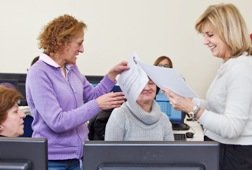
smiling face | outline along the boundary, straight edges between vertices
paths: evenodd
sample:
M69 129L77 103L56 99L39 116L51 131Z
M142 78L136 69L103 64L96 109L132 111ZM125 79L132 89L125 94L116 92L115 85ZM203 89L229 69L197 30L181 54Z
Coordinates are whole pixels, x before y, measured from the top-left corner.
M72 38L71 42L67 44L63 51L62 56L62 58L64 62L64 64L76 64L77 56L78 55L80 54L78 53L83 53L84 51L83 43L84 39L84 32L82 32L76 36Z
M22 112L19 108L17 104L16 104L8 110L7 111L7 116L5 120L0 124L0 133L2 136L13 137L17 137L23 134L24 132L24 120L23 120L25 116L24 112Z
M204 43L211 51L214 57L215 56L224 59L225 61L229 59L231 56L231 50L228 46L220 37L216 31L208 24L202 29L202 33L204 38Z

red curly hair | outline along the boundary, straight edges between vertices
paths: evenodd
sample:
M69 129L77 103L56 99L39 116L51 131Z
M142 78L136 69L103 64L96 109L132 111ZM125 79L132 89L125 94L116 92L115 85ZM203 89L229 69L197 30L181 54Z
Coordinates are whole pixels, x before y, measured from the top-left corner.
M40 34L38 38L39 42L39 48L44 49L44 52L48 54L56 53L57 52L64 48L71 40L71 39L79 34L84 31L85 28L87 27L85 23L81 21L79 21L72 16L68 15L64 15L56 18L50 22L45 26L43 30Z

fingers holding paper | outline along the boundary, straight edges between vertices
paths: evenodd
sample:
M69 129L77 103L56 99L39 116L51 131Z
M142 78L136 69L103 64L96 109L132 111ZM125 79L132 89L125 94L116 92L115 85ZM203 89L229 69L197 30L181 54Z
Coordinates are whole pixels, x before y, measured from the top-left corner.
M128 62L127 61L123 61L113 67L108 73L108 77L113 81L117 81L116 80L117 75L123 72L124 71L129 69L128 64Z
M165 92L166 95L169 99L170 103L176 110L180 110L186 112L190 112L193 106L192 98L184 97L177 94L168 88L163 88L165 89L161 89Z

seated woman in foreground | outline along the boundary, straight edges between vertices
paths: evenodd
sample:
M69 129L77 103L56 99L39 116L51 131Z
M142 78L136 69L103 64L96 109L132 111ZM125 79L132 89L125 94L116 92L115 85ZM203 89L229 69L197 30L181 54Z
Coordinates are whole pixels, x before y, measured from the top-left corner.
M24 122L25 114L19 109L18 102L22 97L21 93L16 90L15 88L11 88L5 87L2 85L0 85L0 136L9 137L17 137L23 134L24 132Z
M152 80L149 80L147 84L142 91L138 97L136 103L129 104L129 102L125 102L121 107L114 109L110 117L106 126L105 135L105 140L108 141L173 141L174 139L171 123L169 119L165 114L161 112L159 105L155 102L156 90L156 86Z

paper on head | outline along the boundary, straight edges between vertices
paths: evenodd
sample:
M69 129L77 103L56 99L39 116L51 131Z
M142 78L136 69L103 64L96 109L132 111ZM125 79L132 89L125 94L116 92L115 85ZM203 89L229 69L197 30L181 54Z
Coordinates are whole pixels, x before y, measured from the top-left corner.
M149 80L147 75L143 70L138 63L139 59L140 58L136 55L132 55L128 60L128 63L129 69L125 71L120 74L117 80L118 84L122 90L128 101L136 102L137 98Z
M186 83L181 75L175 69L169 68L160 67L151 65L144 64L136 54L135 54L129 58L128 61L129 70L127 70L120 74L117 80L119 85L126 97L128 101L136 102L137 98L149 80L149 77L158 87L162 88L160 89L168 88L178 94L185 97L196 97L195 93L192 90Z

